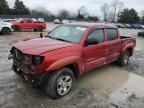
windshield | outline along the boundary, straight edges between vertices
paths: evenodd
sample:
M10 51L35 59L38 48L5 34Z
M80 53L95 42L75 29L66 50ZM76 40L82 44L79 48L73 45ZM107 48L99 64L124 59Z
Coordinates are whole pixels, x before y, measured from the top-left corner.
M86 30L86 27L74 26L61 26L57 28L49 34L49 37L55 39L69 42L78 43L79 43Z

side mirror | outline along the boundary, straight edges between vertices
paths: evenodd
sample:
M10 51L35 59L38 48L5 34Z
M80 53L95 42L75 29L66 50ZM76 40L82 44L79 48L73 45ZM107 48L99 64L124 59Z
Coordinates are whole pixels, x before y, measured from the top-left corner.
M94 45L99 43L98 40L94 39L87 39L85 43L85 45Z

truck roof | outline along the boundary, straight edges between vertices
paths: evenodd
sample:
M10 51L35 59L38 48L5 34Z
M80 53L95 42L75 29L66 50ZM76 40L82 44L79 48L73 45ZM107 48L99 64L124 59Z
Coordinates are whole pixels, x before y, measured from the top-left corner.
M31 18L20 18L20 20L34 20Z
M103 23L83 23L79 22L81 23L76 22L78 23L74 23L64 24L67 25L73 25L77 26L90 27L101 27L114 28L118 28L113 24L107 23L109 24Z

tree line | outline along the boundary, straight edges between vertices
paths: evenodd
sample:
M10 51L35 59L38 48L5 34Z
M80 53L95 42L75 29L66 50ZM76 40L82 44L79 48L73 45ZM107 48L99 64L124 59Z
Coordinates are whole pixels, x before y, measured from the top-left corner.
M98 21L100 19L96 16L92 16L88 15L87 10L86 10L84 6L83 6L78 9L78 13L77 14L69 12L68 10L63 9L59 10L58 14L56 15L53 14L49 11L43 7L38 7L35 9L33 9L31 10L24 5L23 1L17 0L15 0L14 7L12 8L10 8L7 1L5 0L0 0L1 7L0 8L0 15L29 15L34 16L49 17L57 17L61 19L64 18L72 18L85 19L94 21ZM84 16L86 16L87 14L87 17Z
M108 22L112 22L116 23L114 22L127 23L133 24L136 23L140 23L144 24L144 11L141 13L143 13L140 18L140 16L139 16L137 11L135 9L131 8L132 9L124 8L124 3L119 0L115 0L113 1L109 4L105 3L100 7L101 11L102 12L104 21Z
M0 10L0 15L29 15L33 16L50 17L56 17L61 19L66 18L77 18L82 20L84 19L92 21L99 21L99 17L95 16L93 16L89 15L89 14L86 7L85 6L81 6L78 10L77 13L73 13L68 11L69 10L63 9L59 10L58 14L55 15L53 14L45 8L43 7L38 7L35 9L30 10L29 8L24 5L23 1L19 0L15 0L14 6L11 9L9 6L6 0L0 0L0 5L1 3ZM111 22L130 23L143 23L144 25L144 10L142 13L141 18L138 14L136 10L132 8L133 9L124 8L124 3L119 0L115 0L110 3L109 4L105 3L100 7L103 17L103 20L107 22Z
M0 6L1 4L0 9L0 15L30 15L30 10L24 5L22 1L18 0L16 0L13 8L10 8L6 0L0 0Z

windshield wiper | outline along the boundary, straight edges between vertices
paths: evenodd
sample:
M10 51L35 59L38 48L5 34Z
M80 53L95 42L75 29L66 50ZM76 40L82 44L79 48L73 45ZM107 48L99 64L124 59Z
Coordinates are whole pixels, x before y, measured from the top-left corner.
M70 42L73 43L70 41L66 40L57 38L57 40L63 41L66 42Z
M47 36L46 37L53 39L57 39L55 37Z
M56 40L65 41L63 42L68 42L73 43L70 41L59 38L55 38Z
M63 39L50 36L45 36L52 39L53 39L62 41L67 42L73 43L71 41L65 40Z

